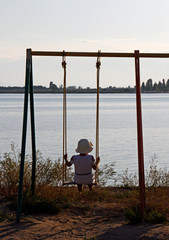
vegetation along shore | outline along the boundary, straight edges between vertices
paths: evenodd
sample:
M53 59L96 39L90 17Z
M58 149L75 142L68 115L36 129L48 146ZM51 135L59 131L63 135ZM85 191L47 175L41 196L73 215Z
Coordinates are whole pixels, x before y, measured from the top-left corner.
M169 239L169 207L168 203L169 195L169 173L167 169L158 168L153 158L149 169L146 173L146 196L145 223L141 222L139 207L139 199L138 178L137 173L130 174L127 169L123 174L117 175L114 171L114 164L109 164L100 166L99 175L100 181L98 186L91 192L86 187L80 194L75 186L62 186L62 164L60 160L53 161L49 158L43 158L42 154L37 150L36 190L36 194L32 196L30 189L31 187L31 155L26 155L22 207L22 215L20 223L16 223L16 207L18 187L20 157L20 153L15 145L11 143L11 151L1 156L0 167L0 228L1 226L0 238L5 239L75 239L80 240L129 239ZM72 171L68 170L68 178L71 179L72 175ZM107 186L107 182L111 179L111 184Z

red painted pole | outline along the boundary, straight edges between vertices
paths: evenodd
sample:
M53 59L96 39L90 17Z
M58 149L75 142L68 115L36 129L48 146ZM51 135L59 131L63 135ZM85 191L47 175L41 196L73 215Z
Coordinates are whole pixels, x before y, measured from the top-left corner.
M141 98L140 79L140 71L139 56L139 52L137 49L135 52L135 68L136 86L136 99L137 117L137 131L138 149L138 157L139 183L140 202L140 210L142 221L144 221L144 217L145 201L145 186L144 167L144 161L143 146L143 142L142 123L142 117Z

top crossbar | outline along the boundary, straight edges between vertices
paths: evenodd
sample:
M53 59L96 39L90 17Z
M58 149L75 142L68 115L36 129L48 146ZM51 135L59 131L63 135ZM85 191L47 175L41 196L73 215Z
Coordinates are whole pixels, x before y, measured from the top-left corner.
M135 57L135 53L124 53L100 52L100 57L110 57L127 58L131 58ZM98 56L98 52L68 52L64 51L65 56L72 57L96 57ZM63 56L63 52L61 51L31 51L31 55L34 56ZM169 58L169 53L139 53L139 57L144 58Z

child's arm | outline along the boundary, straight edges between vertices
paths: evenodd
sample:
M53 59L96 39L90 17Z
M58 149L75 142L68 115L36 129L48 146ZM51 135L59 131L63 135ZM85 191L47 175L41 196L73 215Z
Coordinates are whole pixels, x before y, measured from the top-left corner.
M66 160L66 165L69 166L73 165L72 164L69 160L68 162L68 157L66 153L64 156L65 162Z
M100 158L99 156L96 160L96 163L93 164L92 167L95 171L100 162ZM94 157L93 160L94 162Z

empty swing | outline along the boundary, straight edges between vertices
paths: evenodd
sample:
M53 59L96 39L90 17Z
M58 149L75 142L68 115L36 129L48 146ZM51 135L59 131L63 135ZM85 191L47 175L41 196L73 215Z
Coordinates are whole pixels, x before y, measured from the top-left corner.
M64 71L63 82L63 172L62 183L63 185L67 185L76 184L74 181L68 182L67 179L67 168L64 157L67 152L67 109L66 90L66 55L65 51L63 51L62 60L62 66ZM96 113L96 145L95 158L96 160L99 156L99 88L100 70L101 63L100 58L100 51L98 51L97 62L96 61L97 75L97 86ZM94 185L97 185L99 181L98 174L98 165L96 165L95 177L95 181Z

